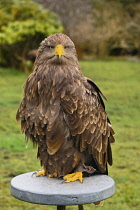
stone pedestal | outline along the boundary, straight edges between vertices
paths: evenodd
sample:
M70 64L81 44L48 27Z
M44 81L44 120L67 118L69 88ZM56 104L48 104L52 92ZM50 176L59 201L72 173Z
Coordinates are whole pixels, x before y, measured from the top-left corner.
M11 194L17 199L32 203L48 205L53 205L62 206L60 207L67 205L79 205L93 203L99 201L104 200L112 196L115 192L115 185L114 180L110 177L106 175L97 175L89 177L85 177L82 184L78 181L68 183L64 183L62 178L49 178L45 176L43 177L35 177L34 172L30 172L28 173L22 174L13 178L11 181Z

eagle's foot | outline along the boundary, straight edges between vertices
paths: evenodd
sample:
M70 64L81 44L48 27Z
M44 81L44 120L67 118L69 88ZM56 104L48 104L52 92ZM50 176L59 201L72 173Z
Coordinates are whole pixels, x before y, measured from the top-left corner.
M52 178L57 177L57 173L55 172L51 174L49 174L49 178Z
M39 171L36 173L36 177L43 176L47 175L46 174L46 172L43 168L43 170Z
M104 202L105 201L99 201L92 204L95 204L93 205L99 206L103 206Z
M78 180L82 183L83 181L83 176L82 172L76 172L74 173L65 175L63 178L66 184L67 183L72 182Z

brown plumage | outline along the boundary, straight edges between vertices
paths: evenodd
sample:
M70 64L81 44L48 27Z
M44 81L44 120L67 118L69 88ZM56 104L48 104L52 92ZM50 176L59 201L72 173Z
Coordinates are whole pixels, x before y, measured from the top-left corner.
M33 73L28 78L24 86L24 96L19 107L17 114L17 120L21 120L21 128L22 132L25 132L27 143L30 138L33 142L33 143L38 145L38 156L47 174L52 174L55 176L62 176L77 171L92 173L98 172L107 174L107 163L112 164L112 155L110 143L114 142L114 133L106 113L104 103L101 97L105 98L95 83L82 74L78 61L75 48L73 43L68 36L61 34L54 34L45 39L41 44L38 50Z

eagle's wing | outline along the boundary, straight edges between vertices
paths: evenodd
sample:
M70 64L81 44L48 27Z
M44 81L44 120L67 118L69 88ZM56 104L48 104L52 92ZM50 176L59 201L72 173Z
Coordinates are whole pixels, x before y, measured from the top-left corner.
M39 104L38 84L38 82L36 77L36 73L34 71L28 78L26 82L23 87L24 91L24 96L21 102L17 112L16 117L17 120L21 120L21 131L24 132L25 132L26 136L27 143L28 143L28 139L33 137L36 136L39 131L35 131L33 123L34 120L37 116L37 108ZM35 141L32 142L35 143Z
M104 103L101 96L103 95L95 83L91 80L85 77L83 77L82 81L77 80L75 84L71 89L67 90L67 95L63 96L62 101L62 106L67 114L67 122L72 136L75 136L75 145L79 148L81 152L87 150L89 154L92 154L99 168L102 172L106 172L106 165L107 161L112 166L112 155L111 150L110 143L114 142L114 132L112 128L109 120L105 111Z

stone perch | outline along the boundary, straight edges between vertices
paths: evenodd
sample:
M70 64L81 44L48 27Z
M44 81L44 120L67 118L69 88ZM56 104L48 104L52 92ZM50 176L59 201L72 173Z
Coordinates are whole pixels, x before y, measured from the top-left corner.
M115 184L114 180L110 177L106 175L96 175L89 177L85 177L82 184L78 181L68 183L64 183L62 178L49 178L45 176L43 177L35 177L34 172L30 172L28 173L22 174L15 177L11 180L11 194L16 198L20 200L32 203L47 205L57 205L57 209L65 209L66 204L67 205L79 205L92 203L104 200L112 196L115 192Z

